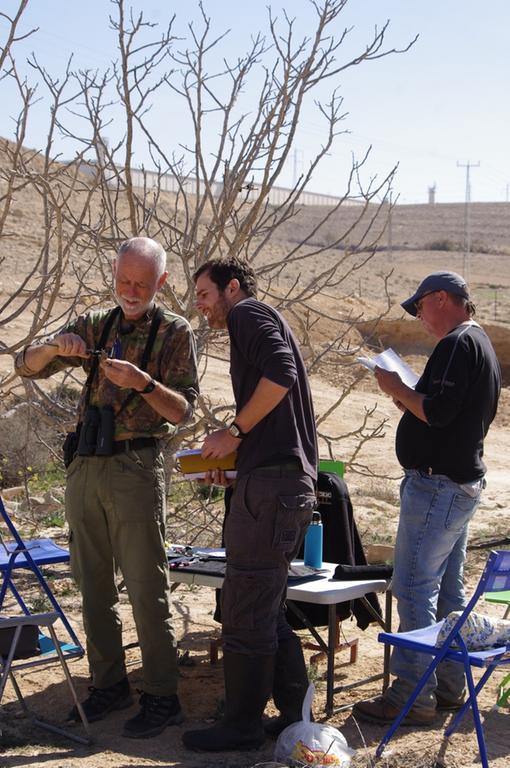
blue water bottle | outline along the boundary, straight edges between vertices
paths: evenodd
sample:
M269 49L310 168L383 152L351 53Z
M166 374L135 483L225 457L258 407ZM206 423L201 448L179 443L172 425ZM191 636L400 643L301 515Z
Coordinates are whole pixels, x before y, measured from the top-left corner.
M320 512L314 511L312 514L312 519L310 523L305 536L304 551L304 565L317 569L322 567L323 537L323 527Z

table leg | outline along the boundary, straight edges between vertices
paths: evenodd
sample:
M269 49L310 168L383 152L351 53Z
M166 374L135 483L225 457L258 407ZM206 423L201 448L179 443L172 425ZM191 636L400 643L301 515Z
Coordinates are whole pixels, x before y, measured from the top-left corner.
M383 674L379 673L368 677L363 678L348 684L334 687L333 683L334 671L334 663L331 672L331 694L329 691L329 662L328 665L328 692L326 706L326 711L328 716L350 709L353 707L355 702L337 707L334 706L334 695L378 680L383 678L383 691L388 687L390 674L389 671L390 651L389 646L385 644L384 651ZM391 590L387 589L385 593L385 600L384 617L379 614L365 597L360 598L366 608L377 621L380 626L386 631L391 632L392 616L392 597Z
M335 656L336 634L336 604L332 604L328 606L328 639L327 662L327 683L326 706L326 716L331 717L334 710L334 676Z
M385 595L385 615L384 617L385 631L389 633L392 631L392 594L391 589L387 588ZM386 691L389 685L390 679L390 659L391 649L389 644L385 642L384 647L383 681L383 691Z

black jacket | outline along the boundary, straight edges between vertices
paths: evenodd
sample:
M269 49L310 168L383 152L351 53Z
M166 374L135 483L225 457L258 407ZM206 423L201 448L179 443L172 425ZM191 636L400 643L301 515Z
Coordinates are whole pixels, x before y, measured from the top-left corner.
M367 565L366 559L354 518L352 505L346 483L336 473L318 472L318 508L322 518L323 528L323 560L327 562L340 563L348 565ZM359 599L337 604L337 615L342 621L354 614L358 627L364 631L375 619ZM326 626L328 622L328 606L296 601L296 605L306 616L313 626ZM296 629L305 628L303 622L289 609L287 613L287 619L292 627ZM381 611L378 599L375 593L368 593L367 599L380 616ZM304 556L302 550L298 557Z

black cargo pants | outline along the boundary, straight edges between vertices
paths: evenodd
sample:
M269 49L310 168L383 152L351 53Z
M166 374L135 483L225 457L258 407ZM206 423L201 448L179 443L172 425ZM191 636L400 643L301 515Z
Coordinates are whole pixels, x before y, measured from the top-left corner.
M300 470L270 467L254 469L236 482L225 527L225 541L227 557L226 574L221 596L222 630L225 651L253 655L270 655L276 653L279 641L290 635L292 631L285 618L284 608L289 564L298 551L310 520L315 501L314 484L312 478Z

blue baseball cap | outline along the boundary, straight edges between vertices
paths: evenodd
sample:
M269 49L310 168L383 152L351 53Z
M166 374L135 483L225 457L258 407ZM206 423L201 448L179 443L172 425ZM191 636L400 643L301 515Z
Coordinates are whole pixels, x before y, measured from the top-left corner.
M469 299L469 291L466 282L462 276L454 272L446 271L439 271L430 274L421 282L413 296L401 303L403 309L415 318L417 314L416 303L426 295L433 292L442 290Z

